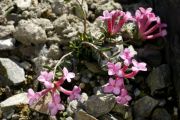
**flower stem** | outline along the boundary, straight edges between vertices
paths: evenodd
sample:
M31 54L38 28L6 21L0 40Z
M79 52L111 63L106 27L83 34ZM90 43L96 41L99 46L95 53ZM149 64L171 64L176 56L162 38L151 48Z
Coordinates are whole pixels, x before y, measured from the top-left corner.
M54 72L53 80L55 77L55 76L57 68L66 57L71 55L73 53L71 52L68 53L61 57L61 58L57 63L54 68L53 74Z

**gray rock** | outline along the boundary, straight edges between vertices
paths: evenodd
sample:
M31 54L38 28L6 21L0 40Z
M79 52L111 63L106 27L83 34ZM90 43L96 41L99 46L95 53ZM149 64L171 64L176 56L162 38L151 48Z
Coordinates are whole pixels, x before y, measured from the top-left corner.
M88 12L88 6L86 1L83 1L83 4L82 1L83 0L79 0L79 2L80 2L82 6L79 6L78 2L77 4L77 1L72 2L72 6L74 6L75 15L82 19L84 19L84 16L85 18ZM82 8L81 9L81 7L82 7ZM82 11L82 9L83 9L83 10ZM83 11L84 11L84 12L83 13Z
M23 62L22 63L21 61L20 66L26 70L30 70L30 69L32 66L29 62L25 61Z
M9 107L4 109L3 107L2 113L3 111L2 116L3 114L2 120L4 120L11 119L13 115L15 112L16 111L12 108Z
M150 45L146 45L145 47L137 50L138 52L137 56L145 61L148 65L157 67L158 66L161 64L162 60L162 55L159 49L158 51L156 48L152 48L154 47Z
M101 116L100 115L99 120L125 120L119 116L118 117L118 118L110 114L106 114L106 115Z
M152 70L152 71L147 78L147 83L151 91L152 96L153 95L157 93L157 91L168 87L170 84L170 78L171 80L170 73L170 69L168 65L166 64L164 64L160 66Z
M180 13L180 8L179 10L180 5L180 1L178 0L169 0L159 1L153 0L155 7L154 5L157 14L160 15L161 19L168 25L168 30L167 43L165 47L166 49L166 59L168 63L172 69L172 77L171 77L174 84L178 100L177 98L178 103L179 110L180 108L180 86L180 79L179 81L180 75L180 41L180 21L180 16L178 16L176 15Z
M25 81L26 80L25 77L25 73L23 69L13 61L7 58L0 58L0 79L3 81L0 81L1 82L3 83L1 84L12 85L17 84Z
M141 98L135 102L133 109L134 109L134 114L135 118L140 118L140 117L144 118L149 117L149 116L154 108L158 105L158 101L148 96L143 96L145 97Z
M66 12L64 11L66 10L64 0L53 0L53 2L51 4L52 9L53 13L55 13L57 15L61 15Z
M49 49L47 56L49 58L53 58L51 59L57 60L62 56L62 52L58 45L59 44L52 44Z
M78 101L76 100L71 101L68 105L67 110L66 110L69 115L71 116L77 111Z
M32 22L42 27L43 29L48 30L52 30L54 27L50 20L49 19L41 18L37 18L35 19L31 19Z
M76 100L70 101L66 110L67 112L70 116L74 115L75 112L77 112L78 108L84 108L84 104L88 99L88 97L86 93L82 93L81 95L81 99L78 101Z
M76 113L75 118L75 120L97 120L97 119L89 114L82 110L80 110Z
M68 42L69 40L73 40L77 38L78 31L79 32L81 32L82 34L83 30L83 24L79 19L79 18L73 15L69 15L65 14L61 16L55 20L53 24L54 24L55 30L58 35L61 35L59 36L66 39L67 40L63 42Z
M44 29L41 27L33 23L29 20L28 21L24 20L21 20L18 25L14 34L14 37L20 42L26 45L30 45L31 43L36 44L45 43L47 39L46 33Z
M29 8L31 6L32 2L32 0L15 0L15 2L18 8L23 9Z
M14 48L15 40L14 38L9 38L7 39L0 39L0 50L12 50Z
M153 113L152 115L152 119L150 120L171 120L171 116L170 115L166 110L167 109L161 108L156 108Z
M123 119L128 120L133 120L132 111L130 107L129 106L119 105L121 104L116 104L114 108L113 107L112 112L118 113L121 117L122 116Z
M71 117L67 117L66 120L73 120L73 118Z
M111 111L114 106L116 102L115 100L115 96L111 94L97 94L99 95L94 95L90 97L89 98L86 103L86 111L90 114L96 117L98 117L107 113Z
M3 38L8 36L12 34L15 30L14 26L13 25L9 25L5 26L0 25L0 32L1 30L0 34L0 38Z
M109 11L113 10L118 9L122 10L122 5L121 7L120 3L114 2L114 0L105 0L101 1L97 0L87 0L91 2L88 3L92 6L90 6L91 9L95 9L95 11L96 15L100 15L103 11L108 10Z
M11 107L23 104L28 104L28 102L27 93L22 93L15 95L8 98L0 103L0 107L3 108L1 109Z

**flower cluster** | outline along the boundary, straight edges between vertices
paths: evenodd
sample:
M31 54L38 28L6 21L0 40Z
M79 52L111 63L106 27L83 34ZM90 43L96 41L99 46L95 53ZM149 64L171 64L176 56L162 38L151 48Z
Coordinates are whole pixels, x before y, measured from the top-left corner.
M136 23L138 30L138 38L145 40L152 39L159 37L164 37L167 33L167 32L164 28L168 26L166 24L162 24L160 18L153 13L151 8L149 8L145 9L141 7L135 12L135 16L132 16L130 12L126 12L126 13L122 11L118 10L114 10L110 12L106 11L103 12L103 16L100 16L100 20L101 18L106 24L108 33L111 35L115 35L116 34L120 31L122 27L127 21L131 21Z
M61 92L69 96L68 100L80 99L80 94L81 90L80 87L76 86L75 85L72 91L68 90L67 90L61 86L64 82L66 79L69 82L71 82L71 79L75 77L75 74L71 72L68 72L67 68L64 67L63 70L63 76L57 81L52 82L54 76L53 72L42 71L38 79L43 85L44 83L45 89L39 92L35 92L31 89L28 90L28 94L27 94L29 101L29 105L31 105L37 102L38 102L38 100L42 98L49 93L51 94L51 96L52 100L49 102L48 106L50 113L52 116L56 115L59 110L64 110L64 106L61 102L60 94Z
M100 16L100 20L101 19L105 21L107 25L108 32L110 35L114 35L118 33L122 27L124 23L128 21L128 20L132 20L133 19L130 12L126 12L126 13L122 11L118 10L116 10L109 12L107 10L103 12L103 16Z
M160 18L155 16L156 15L152 12L152 8L149 8L145 9L141 7L140 6L139 10L136 11L135 16L136 22L139 29L139 36L140 38L145 40L148 39L153 39L158 37L162 37L167 35L167 31L164 28L168 26L166 24L162 24Z
M121 54L120 52L120 57L123 61L123 64L119 62L116 63L110 62L107 63L108 71L108 75L112 76L109 79L109 83L106 84L103 89L105 93L112 93L116 95L117 96L116 99L117 103L125 105L128 105L128 103L131 99L131 98L128 94L127 90L126 90L124 82L124 78L132 78L140 71L147 71L146 64L146 63L141 62L137 62L134 58L133 60L134 55L138 54L135 51L132 46L129 47L124 49L124 50Z

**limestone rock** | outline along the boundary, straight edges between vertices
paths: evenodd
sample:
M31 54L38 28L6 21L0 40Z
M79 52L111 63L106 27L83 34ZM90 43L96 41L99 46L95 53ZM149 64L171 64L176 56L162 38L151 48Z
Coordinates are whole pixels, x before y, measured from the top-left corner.
M8 98L0 103L0 107L3 109L4 108L11 107L23 104L28 104L28 102L27 93L22 93L15 95Z
M14 38L9 38L7 39L0 39L0 50L10 50L14 48L15 40Z
M154 108L158 105L158 101L148 96L143 96L145 97L141 98L135 102L134 107L134 114L135 118L141 117L144 118L149 117L149 116Z
M89 98L86 103L86 111L90 114L96 117L98 117L107 113L111 111L114 106L116 102L115 100L115 96L111 94L97 94L99 95L94 95L90 97Z
M156 93L157 93L157 91L168 87L170 84L170 78L171 80L170 73L170 69L168 65L166 64L164 64L154 69L153 70L149 75L147 78L147 83L150 88L152 96L153 95Z
M33 23L29 20L28 21L24 20L21 20L18 25L14 34L14 36L17 40L23 44L28 45L32 44L30 43L36 44L45 43L47 39L46 33L44 29L41 27Z
M167 109L161 108L156 108L153 113L152 116L152 120L171 120L171 116L170 115L166 110Z
M83 110L79 110L76 114L75 119L80 120L98 120L96 118L90 115L84 111Z
M3 38L8 36L12 34L15 30L14 26L13 25L9 25L5 26L0 25L0 32L1 30L0 34L0 38Z
M25 78L25 74L24 69L23 69L13 61L7 58L0 58L0 79L3 81L0 81L1 82L3 83L1 84L10 85L14 85L25 81L26 80Z

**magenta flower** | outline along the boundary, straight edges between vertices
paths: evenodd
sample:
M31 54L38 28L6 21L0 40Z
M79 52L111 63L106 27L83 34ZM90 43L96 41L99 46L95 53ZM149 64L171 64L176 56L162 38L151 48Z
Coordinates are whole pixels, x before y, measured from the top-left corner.
M120 57L124 60L124 64L127 66L129 66L131 63L132 57L135 57L133 56L137 54L137 53L132 46L128 46L130 47L124 49L124 51L120 53Z
M53 84L51 80L53 79L53 72L49 72L49 74L47 71L43 71L42 73L41 71L40 77L39 75L38 80L44 84L46 88L53 88Z
M119 32L122 27L126 21L133 19L131 15L131 13L127 12L128 13L124 13L123 11L118 10L114 10L110 12L108 12L107 10L103 12L103 16L100 16L100 20L101 19L105 21L107 25L107 29L110 35L113 35Z
M164 28L168 26L166 24L162 24L160 18L155 16L155 14L151 12L152 10L152 8L149 8L145 9L141 7L140 6L139 10L136 11L135 16L136 21L138 26L139 32L139 37L145 40L148 39L153 39L159 37L165 37L163 36L167 35L167 31Z
M62 86L59 88L60 91L67 95L70 95L69 98L70 101L77 99L79 100L81 96L80 97L81 88L77 86L74 86L73 90L72 91L64 89Z
M75 74L72 72L68 72L67 68L65 66L63 69L63 74L64 78L63 76L64 81L66 78L68 82L71 82L71 79L75 77Z
M77 86L74 86L74 87L69 97L70 102L71 101L77 99L79 100L81 98L80 94L81 90L81 88Z
M142 62L138 63L135 59L132 60L133 66L132 67L132 71L138 72L139 71L147 71L146 64L147 63Z
M36 94L33 90L34 89L28 89L28 93L27 96L29 100L29 105L31 105L39 100L39 99L41 95L41 94L37 92Z
M104 92L107 93L114 93L115 95L119 95L120 93L120 91L124 83L123 84L123 79L121 79L113 80L111 77L109 80L109 83L104 86Z
M59 110L64 110L64 106L60 103L61 99L60 100L60 95L56 93L53 93L52 96L52 100L48 105L49 111L50 109L50 113L52 116L56 115Z
M107 63L108 69L108 75L115 75L122 76L123 72L122 74L121 68L121 64L122 63L118 62L115 64L111 62L109 62Z
M128 105L128 102L132 99L130 95L129 97L127 90L125 89L121 89L121 95L120 95L116 97L116 101L118 104L127 105Z

